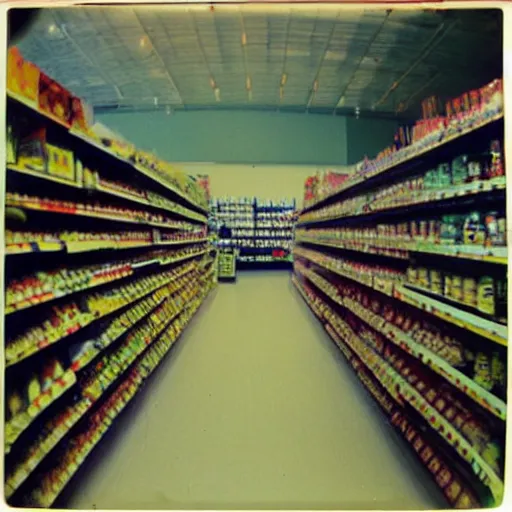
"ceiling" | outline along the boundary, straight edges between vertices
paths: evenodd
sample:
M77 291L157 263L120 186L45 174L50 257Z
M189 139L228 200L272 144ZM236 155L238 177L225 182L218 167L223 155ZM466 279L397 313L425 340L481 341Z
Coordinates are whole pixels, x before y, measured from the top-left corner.
M264 6L244 5L189 6L134 7L77 7L42 10L26 36L17 43L24 56L99 111L118 110L225 108L258 108L332 113L355 113L377 115L417 115L421 99L434 94L447 99L501 75L501 11L364 10L348 11L338 6L321 7L309 5Z

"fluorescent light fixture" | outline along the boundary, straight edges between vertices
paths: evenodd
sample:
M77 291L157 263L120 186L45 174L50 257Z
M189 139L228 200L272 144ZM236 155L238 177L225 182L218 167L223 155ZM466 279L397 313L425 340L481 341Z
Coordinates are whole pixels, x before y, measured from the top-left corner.
M285 73L283 73L281 79L281 86L284 87L287 81L287 74Z

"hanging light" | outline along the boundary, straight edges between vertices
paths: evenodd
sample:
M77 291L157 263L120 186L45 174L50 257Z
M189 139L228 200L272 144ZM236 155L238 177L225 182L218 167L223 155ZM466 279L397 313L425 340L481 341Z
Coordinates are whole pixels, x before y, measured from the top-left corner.
M214 89L216 88L216 83L213 77L210 77L210 84L213 90Z
M316 93L318 89L319 83L318 85L318 80L315 80L313 84L313 91Z
M215 87L214 92L216 101L219 102L220 102L220 89L217 87Z
M251 80L250 76L247 76L246 79L246 88L249 92L251 89Z

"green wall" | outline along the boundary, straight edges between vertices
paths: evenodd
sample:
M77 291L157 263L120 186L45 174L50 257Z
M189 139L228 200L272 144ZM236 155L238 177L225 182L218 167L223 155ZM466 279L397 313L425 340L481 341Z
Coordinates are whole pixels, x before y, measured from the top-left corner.
M395 133L399 125L397 121L385 119L378 119L346 117L347 147L347 164L353 164L359 162L366 156L373 158L384 148L391 145Z
M345 165L347 161L347 147L346 118L339 116L312 114L245 111L179 111L169 115L161 111L146 113L121 113L97 114L96 119L119 133L140 148L153 151L162 159L177 162L200 162L319 165Z

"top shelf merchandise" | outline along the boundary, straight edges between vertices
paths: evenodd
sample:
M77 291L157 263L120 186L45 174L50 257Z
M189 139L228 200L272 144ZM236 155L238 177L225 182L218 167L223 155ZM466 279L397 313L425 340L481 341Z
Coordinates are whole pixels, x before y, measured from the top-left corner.
M401 129L394 140L402 141L372 160L365 160L338 186L321 195L312 195L298 218L294 252L294 282L381 405L384 395L392 408L391 417L400 417L408 426L404 433L454 507L499 505L503 496L505 439L508 328L507 323L507 233L505 211L506 186L503 141L502 80L497 80L446 104L446 116L418 121L411 131ZM435 449L428 457L417 447L412 429L419 430Z
M501 79L497 79L480 89L469 92L447 103L445 116L434 117L418 120L413 127L401 127L395 138L395 144L384 150L372 160L367 158L354 167L349 177L340 181L337 187L325 188L315 195L310 194L304 204L303 213L329 203L345 195L354 194L362 188L372 187L380 181L388 182L391 176L409 172L412 167L422 165L425 158L433 159L454 153L452 147L471 147L471 142L482 137L497 125L502 129L503 119L503 83ZM497 170L499 174L503 170Z
M256 198L224 198L212 200L211 205L212 222L217 226L219 233L218 246L238 249L238 261L248 263L287 261L289 260L293 238L295 202L286 200L276 201L263 200Z
M71 186L94 188L107 188L109 192L121 194L135 201L145 199L147 204L153 204L155 197L147 197L155 192L160 197L172 195L173 204L185 202L186 206L204 214L208 209L207 195L200 183L149 153L138 149L124 141L97 135L86 105L59 84L48 77L34 65L24 60L15 46L8 53L7 93L8 99L8 168ZM131 187L134 177L143 187ZM25 119L24 124L14 120L21 116ZM99 177L96 166L103 163ZM140 188L147 190L143 196Z
M11 49L9 53L9 73L7 113L9 131L6 191L5 282L5 392L6 400L5 437L5 495L12 506L51 506L116 417L168 351L213 286L215 269L207 234L208 207L202 185L148 154L113 140L95 139L82 103Z

